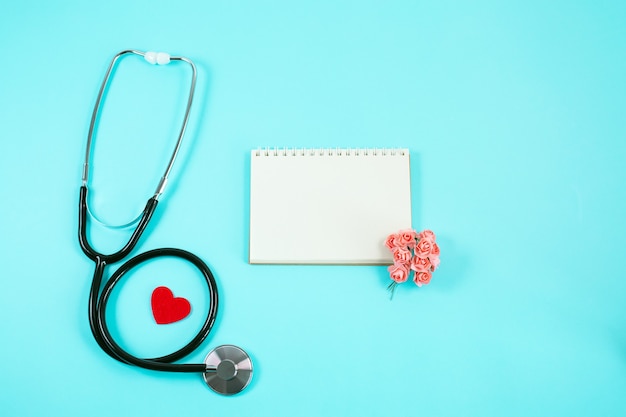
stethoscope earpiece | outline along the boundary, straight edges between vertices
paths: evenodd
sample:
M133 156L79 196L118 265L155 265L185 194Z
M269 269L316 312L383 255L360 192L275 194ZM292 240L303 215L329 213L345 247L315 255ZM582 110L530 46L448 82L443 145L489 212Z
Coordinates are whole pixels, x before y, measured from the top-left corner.
M237 346L231 345L223 345L217 347L210 352L205 359L206 369L203 377L208 387L219 394L228 395L237 394L247 387L252 378L253 368L251 359L247 353Z

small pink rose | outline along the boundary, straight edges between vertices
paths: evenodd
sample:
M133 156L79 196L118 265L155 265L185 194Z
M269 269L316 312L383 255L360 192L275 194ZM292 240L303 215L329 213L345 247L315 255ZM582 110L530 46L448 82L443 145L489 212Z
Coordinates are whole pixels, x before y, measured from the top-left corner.
M415 231L411 229L404 229L406 230L401 230L398 234L399 239L400 243L404 246L408 246L409 248L413 248L416 242L415 242L417 235Z
M432 276L431 272L425 272L421 271L423 272L416 272L413 280L418 287L420 287L429 283L432 277Z
M424 230L418 234L417 237L419 240L426 239L432 241L430 242L434 242L436 239L435 233L430 230Z
M398 234L392 234L387 237L387 238L385 242L385 246L389 249L391 250L395 247L401 246L400 245L400 239Z
M406 265L399 263L395 263L387 268L389 272L392 280L398 283L402 283L408 280L409 270Z
M423 238L419 241L415 247L415 255L421 258L426 258L430 254L431 254L432 247L434 243L428 239Z
M440 263L440 261L439 256L430 255L429 258L432 267L431 271L435 271L438 267Z
M437 244L433 242L431 251L431 255L436 256L438 257L440 254L440 250Z
M413 257L411 260L411 269L418 272L425 272L429 271L431 267L431 263L429 259L427 258Z
M394 262L409 263L412 257L412 252L407 249L400 247L396 247L392 249L394 260Z

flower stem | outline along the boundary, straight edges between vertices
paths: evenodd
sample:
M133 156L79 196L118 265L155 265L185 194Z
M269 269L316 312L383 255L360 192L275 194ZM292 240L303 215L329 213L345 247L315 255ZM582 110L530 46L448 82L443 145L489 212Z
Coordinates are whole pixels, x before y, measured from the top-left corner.
M396 281L393 281L388 285L387 290L390 291L390 300L392 300L395 292L395 290L398 284Z

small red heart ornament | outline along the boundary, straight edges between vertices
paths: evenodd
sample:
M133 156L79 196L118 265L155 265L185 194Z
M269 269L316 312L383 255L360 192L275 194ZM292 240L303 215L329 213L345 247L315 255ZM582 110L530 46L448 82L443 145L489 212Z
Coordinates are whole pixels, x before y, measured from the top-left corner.
M180 297L175 297L170 289L164 286L161 286L154 289L151 298L151 303L153 316L157 324L170 324L182 320L190 314L191 308L189 301L187 299Z

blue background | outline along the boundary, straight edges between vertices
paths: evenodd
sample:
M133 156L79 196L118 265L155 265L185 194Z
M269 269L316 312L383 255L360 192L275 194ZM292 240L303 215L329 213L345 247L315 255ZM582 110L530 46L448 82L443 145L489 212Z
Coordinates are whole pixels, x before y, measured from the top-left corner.
M1 265L0 318L0 409L3 416L217 415L318 416L324 415L507 416L622 416L626 414L626 294L624 240L626 233L626 3L622 1L316 1L178 1L162 2L4 1L0 7L0 114L2 201L0 212ZM86 312L92 266L77 244L77 202L82 160L91 110L106 66L115 53L126 48L165 51L193 58L199 69L198 88L186 141L155 219L138 250L177 246L198 254L215 270L222 296L217 327L190 362L202 361L208 350L224 342L240 345L252 355L256 378L246 391L230 399L210 392L199 375L158 374L119 364L100 351L89 333ZM389 302L385 267L311 266L257 266L247 264L249 150L262 147L410 147L412 164L413 228L433 228L440 240L442 265L429 286L402 285ZM189 74L183 65L155 69L128 61L118 71L96 140L92 201L94 210L111 222L133 217L151 194L177 130ZM166 353L194 335L207 300L188 267L165 262L155 269L143 268L122 285L108 314L121 344L138 355ZM169 327L151 323L148 294L161 283L192 300L192 317ZM123 235L99 233L97 226L92 234L103 250L118 245Z

